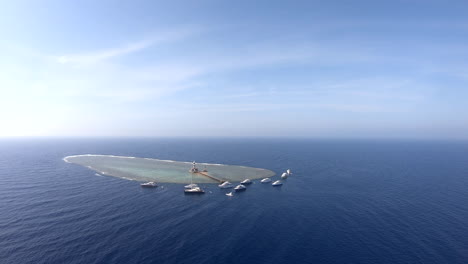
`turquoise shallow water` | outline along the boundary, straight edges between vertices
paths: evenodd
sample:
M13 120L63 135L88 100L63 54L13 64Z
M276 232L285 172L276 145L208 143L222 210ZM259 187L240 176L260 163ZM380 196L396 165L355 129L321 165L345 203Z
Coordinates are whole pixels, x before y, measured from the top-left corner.
M217 181L202 175L189 173L189 171L192 166L192 162L186 162L167 160L107 155L97 155L87 154L85 155L77 155L64 157L64 161L84 166L103 175L113 176L130 180L147 181L153 181L171 183L189 183L193 181L195 183L217 183ZM206 169L208 174L216 178L233 182L239 182L245 179L257 179L274 176L274 172L266 169L241 166L204 163L200 163L196 166L201 170Z

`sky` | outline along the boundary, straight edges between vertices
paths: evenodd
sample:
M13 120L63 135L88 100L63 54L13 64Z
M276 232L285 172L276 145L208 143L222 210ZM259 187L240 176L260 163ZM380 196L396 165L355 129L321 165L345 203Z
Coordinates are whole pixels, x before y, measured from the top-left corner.
M0 1L0 137L108 137L299 137L322 138L411 138L468 139L468 1L403 0L385 1L204 1L60 1Z

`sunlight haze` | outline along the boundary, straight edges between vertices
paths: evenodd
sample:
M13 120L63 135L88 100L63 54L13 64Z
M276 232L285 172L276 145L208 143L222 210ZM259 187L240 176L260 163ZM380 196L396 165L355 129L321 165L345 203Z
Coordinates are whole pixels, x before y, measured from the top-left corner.
M294 1L281 3L273 1L3 1L0 10L0 102L1 136L204 136L339 137L362 138L366 137L413 138L466 138L468 134L468 36L468 4L464 1L353 1L338 5L336 1Z

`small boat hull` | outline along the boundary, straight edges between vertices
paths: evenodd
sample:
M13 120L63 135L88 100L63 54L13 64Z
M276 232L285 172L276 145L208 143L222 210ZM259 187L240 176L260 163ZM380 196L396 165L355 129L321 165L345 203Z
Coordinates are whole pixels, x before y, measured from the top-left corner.
M141 187L146 188L153 188L157 187L157 184L154 182L147 182L149 183L144 183L140 184Z
M281 186L284 184L280 181L276 181L272 183L272 186L278 187L276 186Z
M202 190L193 191L189 190L184 190L184 193L187 194L203 194L206 193Z
M234 187L231 183L227 182L225 182L217 186L220 188L223 189L233 188Z
M191 189L199 186L196 184L190 184L183 187L186 189Z
M262 183L267 183L271 182L271 179L269 178L264 178L266 179L262 179L261 182Z
M204 192L204 190L199 187L195 187L190 189L185 189L184 192L186 194L203 194Z
M243 185L248 185L252 184L252 181L248 180L243 180L245 181L239 182Z
M241 185L238 185L234 188L235 192L241 192L246 190L246 187L244 185L240 184Z

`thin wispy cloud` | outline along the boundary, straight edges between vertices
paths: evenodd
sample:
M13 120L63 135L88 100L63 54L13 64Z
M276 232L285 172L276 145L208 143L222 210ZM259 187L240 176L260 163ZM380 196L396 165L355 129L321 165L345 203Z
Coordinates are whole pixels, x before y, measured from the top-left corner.
M146 40L127 44L121 47L115 48L94 52L81 54L76 54L64 55L57 57L57 62L64 64L69 63L79 63L88 64L100 62L109 59L125 55L142 50L151 46L157 43L156 41L152 40Z
M141 40L123 44L116 47L112 47L107 49L82 53L74 53L57 56L56 61L63 64L69 63L84 64L92 64L102 62L114 58L131 54L159 44L165 44L181 40L200 33L201 29L198 27L186 27L184 28L179 28L152 33L150 37L147 37Z
M466 19L439 21L431 17L404 19L385 16L343 16L334 14L324 17L301 14L278 21L279 14L270 17L261 12L252 17L243 11L229 10L246 19L233 19L231 13L212 15L208 13L193 14L194 5L171 7L167 10L152 9L140 17L131 10L117 9L115 16L101 17L105 9L100 10L99 15L89 13L83 18L94 23L77 24L65 3L57 2L56 11L63 11L63 25L44 14L29 21L20 21L14 17L1 17L13 23L2 23L8 45L0 43L0 116L9 123L27 131L27 124L43 124L42 134L53 131L86 133L88 127L96 127L90 134L104 135L116 127L136 136L143 127L146 135L162 135L183 133L187 117L195 114L212 123L208 132L204 125L199 134L215 131L221 135L232 133L226 118L238 127L247 127L245 134L268 133L272 130L294 133L281 127L282 121L293 125L304 134L315 129L316 124L343 129L350 126L358 132L357 125L370 127L372 123L385 124L385 121L403 129L413 123L428 123L430 119L450 120L453 124L465 118L468 108L463 100L468 94L466 90L467 72L465 38L460 32L467 24ZM7 25L23 25L11 30ZM8 113L15 113L16 118L7 117ZM125 130L129 123L134 129Z

